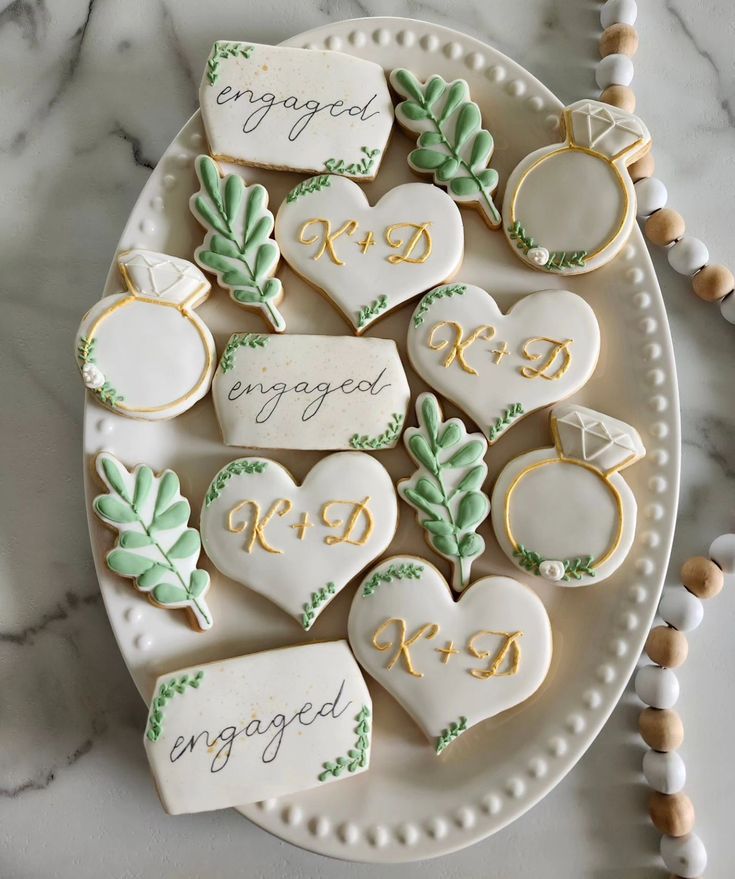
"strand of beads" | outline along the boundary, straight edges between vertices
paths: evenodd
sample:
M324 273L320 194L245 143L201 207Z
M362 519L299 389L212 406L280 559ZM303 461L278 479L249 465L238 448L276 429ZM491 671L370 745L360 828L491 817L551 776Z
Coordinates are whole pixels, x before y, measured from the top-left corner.
M637 193L638 207L637 214L643 225L645 235L651 243L667 249L668 262L676 272L690 278L695 294L705 301L719 303L722 315L729 322L735 324L735 277L728 267L718 264L710 264L708 247L699 239L686 234L685 222L680 213L667 207L668 193L665 185L654 175L655 163L651 152L628 168ZM634 74L632 58L638 49L639 39L634 27L637 17L637 5L635 0L607 0L602 7L600 16L603 29L599 44L601 59L596 70L596 80L601 91L600 100L630 112L635 111L636 99L631 84Z
M653 627L645 644L645 652L653 664L640 667L635 677L635 689L638 696L646 705L639 718L640 734L649 748L643 756L643 774L653 791L649 801L649 813L653 824L662 834L660 852L666 868L672 872L674 879L699 879L707 864L706 848L694 831L695 817L693 803L683 790L686 779L686 766L678 753L684 734L682 722L674 707L679 697L679 683L674 670L685 662L688 654L687 633L696 628L703 619L702 599L714 598L724 585L724 572L735 571L735 535L725 535L714 542L710 550L711 558L694 557L685 562L681 571L681 586L666 588L659 606L659 614L665 624Z

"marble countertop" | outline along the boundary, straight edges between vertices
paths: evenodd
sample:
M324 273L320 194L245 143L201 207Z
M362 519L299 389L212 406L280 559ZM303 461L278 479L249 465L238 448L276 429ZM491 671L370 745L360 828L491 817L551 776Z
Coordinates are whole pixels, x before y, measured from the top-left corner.
M0 5L0 151L1 259L0 386L2 390L0 505L0 873L4 879L178 877L385 877L557 876L641 879L665 875L656 856L658 835L649 824L639 770L642 748L635 732L638 704L627 694L580 765L542 803L499 835L445 859L393 868L348 865L309 854L271 837L232 811L173 819L163 815L139 743L146 713L115 646L100 598L89 549L80 476L83 399L70 347L80 315L99 294L122 226L146 178L169 141L196 106L196 82L214 38L276 42L331 19L390 13L422 18L471 32L519 61L566 101L593 94L599 4L590 0L469 0L380 2L197 2L193 0L1 0ZM733 263L731 196L735 185L735 64L732 51L735 14L730 0L652 0L640 4L641 49L636 59L638 109L654 134L658 171L693 233L707 241L714 260ZM680 515L671 570L735 524L734 330L713 307L698 301L658 253L655 261L671 319L681 386L684 448ZM735 700L726 698L734 657L735 594L731 588L707 609L705 623L691 637L691 660L680 673L690 791L710 857L709 877L731 876L735 857L731 821L735 808L735 765L730 754Z

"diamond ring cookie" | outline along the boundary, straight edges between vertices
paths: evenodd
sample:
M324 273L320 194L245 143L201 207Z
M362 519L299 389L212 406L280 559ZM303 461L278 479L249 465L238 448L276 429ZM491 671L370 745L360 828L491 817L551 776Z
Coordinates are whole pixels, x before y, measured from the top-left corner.
M637 506L634 494L620 472L646 454L637 430L625 423L602 413L574 404L562 404L551 410L550 425L555 447L534 450L509 461L498 477L492 495L492 524L501 549L520 569L561 586L585 586L605 580L622 564L632 545L635 533Z
M502 312L493 298L481 288L471 285L453 284L430 291L420 302L408 327L408 354L414 369L432 387L468 414L483 431L490 444L495 442L524 415L569 396L584 386L594 372L600 347L600 332L594 311L580 296L565 290L548 290L531 294L517 301L506 313Z
M444 578L431 564L415 556L397 556L384 561L366 576L354 597L348 621L349 642L356 657L365 670L393 695L415 720L439 754L465 730L526 700L542 685L548 671L552 653L552 632L546 609L537 595L529 588L506 576L483 577L464 591L456 603Z
M118 265L127 290L104 297L91 308L83 318L76 337L76 355L84 384L101 404L124 416L149 420L172 418L186 411L208 392L216 364L215 344L210 330L193 310L209 296L210 284L198 268L186 260L147 250L135 249L118 254Z
M580 274L598 269L612 259L627 241L635 219L636 193L626 167L646 154L651 146L651 137L646 126L637 116L598 101L582 100L564 108L561 119L564 142L540 148L521 161L509 176L503 203L503 223L505 234L516 255L532 268L564 275Z

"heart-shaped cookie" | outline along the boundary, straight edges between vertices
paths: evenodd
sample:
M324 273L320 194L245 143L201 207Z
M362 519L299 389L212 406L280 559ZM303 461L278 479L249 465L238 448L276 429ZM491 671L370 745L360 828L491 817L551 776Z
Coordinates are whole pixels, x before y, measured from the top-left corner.
M592 308L579 296L564 290L549 290L530 294L517 302L505 315L490 295L480 287L456 284L433 289L420 302L408 327L408 353L415 370L427 383L469 415L484 432L492 445L513 423L525 414L565 398L580 389L590 378L596 366L600 344L599 326Z
M403 184L389 191L372 208L359 185L341 176L322 175L303 182L286 197L277 214L275 234L282 255L292 268L329 297L359 334L379 317L416 295L452 277L462 261L464 238L460 212L450 197L438 187L423 183Z
M533 591L508 577L490 576L477 581L455 602L444 578L431 564L416 556L399 556L384 561L367 575L355 595L349 616L348 631L351 647L361 665L402 704L440 753L465 730L529 698L543 682L550 664L552 648L551 626L544 605Z
M201 537L207 555L222 573L262 594L300 622L307 631L330 600L357 574L389 545L397 525L397 500L392 480L383 466L367 453L345 452L328 456L315 464L300 487L284 467L267 458L249 457L235 460L218 472L207 491L202 508L200 524Z

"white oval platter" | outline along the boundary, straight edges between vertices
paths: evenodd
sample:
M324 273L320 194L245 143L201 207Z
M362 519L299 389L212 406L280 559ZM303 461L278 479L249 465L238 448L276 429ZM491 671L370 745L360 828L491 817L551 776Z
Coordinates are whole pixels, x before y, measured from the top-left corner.
M550 791L584 753L613 709L635 665L658 601L668 561L677 506L679 463L679 404L671 340L661 292L638 227L619 256L603 270L565 280L529 270L512 254L502 233L489 231L475 211L463 210L467 252L457 280L489 289L505 309L527 292L566 285L594 307L602 330L602 351L593 380L573 399L625 420L639 429L649 454L625 474L638 499L639 517L633 549L621 569L601 586L564 590L534 579L533 585L549 610L554 634L554 659L546 682L531 700L469 731L438 759L403 709L373 681L374 745L369 773L294 796L242 806L239 811L264 828L303 848L340 858L377 862L418 860L460 849L506 826ZM437 25L399 18L369 18L329 24L289 40L287 44L345 51L380 63L387 70L403 65L423 76L465 77L497 144L492 164L504 180L520 157L557 137L560 102L526 70L475 38ZM109 533L94 517L90 522L91 541L102 594L123 657L142 696L148 701L156 676L183 666L293 643L344 636L354 585L345 589L307 635L273 604L220 575L204 560L214 579L209 600L216 624L208 634L193 633L181 614L158 609L104 567L104 554L111 542ZM119 417L88 399L84 420L85 482L88 505L99 490L90 465L96 452L108 449L129 465L141 462L176 469L195 512L215 471L243 452L223 446L209 396L173 421L149 423ZM188 198L196 187L192 160L206 148L198 112L189 120L166 151L142 191L122 235L119 249L139 246L190 258L202 232L188 211ZM282 307L290 333L350 334L347 324L323 298L282 264L279 273L287 293ZM549 443L546 412L537 412L513 428L487 454L491 482L509 458ZM219 351L231 332L265 328L217 289L198 312L213 330ZM405 160L413 142L396 128L377 180L364 188L372 203L393 185L413 179ZM425 389L405 360L405 335L415 299L371 328L368 334L397 339L415 395ZM405 510L388 555L407 551L424 556L441 568L444 562L428 550L411 511ZM480 527L489 549L472 567L475 579L493 572L520 576L499 550L488 522ZM293 174L244 168L245 178L268 186L273 210L301 177ZM274 457L302 479L321 453L275 453ZM413 470L401 446L378 455L396 480ZM104 293L119 289L114 263ZM446 404L446 415L461 414Z

